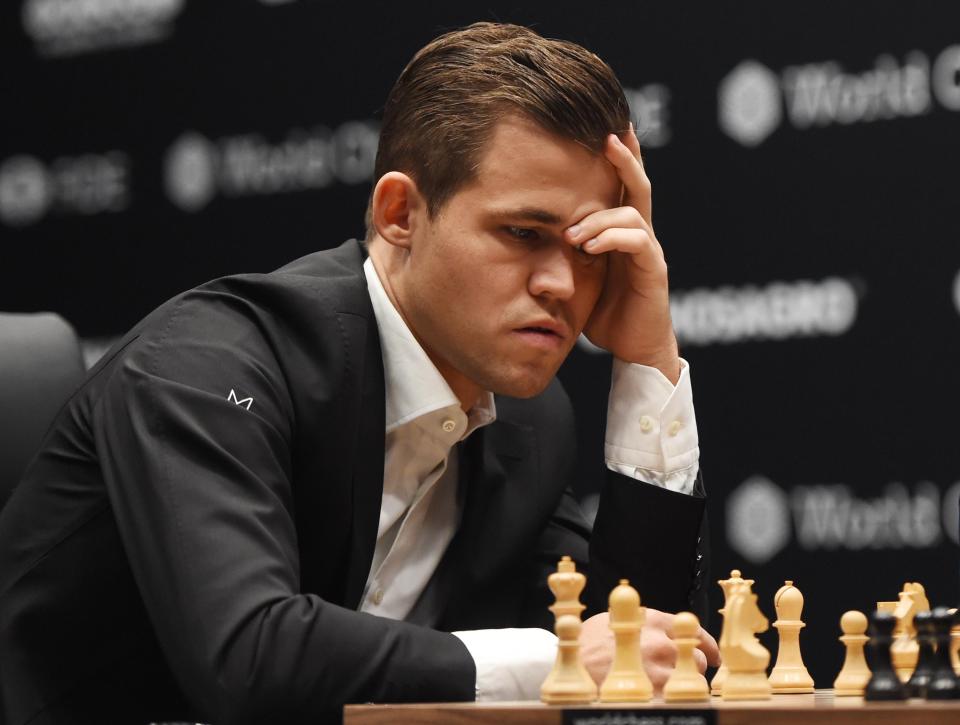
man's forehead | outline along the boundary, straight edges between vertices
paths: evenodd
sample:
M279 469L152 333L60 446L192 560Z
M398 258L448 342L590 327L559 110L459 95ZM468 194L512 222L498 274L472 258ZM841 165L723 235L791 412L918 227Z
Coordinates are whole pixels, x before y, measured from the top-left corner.
M500 212L510 212L539 220L543 223L559 223L578 211L585 213L618 205L621 183L615 168L603 156L593 152L574 141L557 136L529 121L514 119L499 122L478 163L478 171L473 186L485 205Z

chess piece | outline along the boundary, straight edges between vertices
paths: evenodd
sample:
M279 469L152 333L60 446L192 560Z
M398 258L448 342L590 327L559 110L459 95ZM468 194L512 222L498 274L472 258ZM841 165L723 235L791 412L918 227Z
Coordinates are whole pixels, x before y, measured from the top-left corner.
M871 635L869 644L872 675L865 688L864 699L869 701L888 700L906 700L906 692L903 684L893 669L890 650L893 640L893 632L897 622L891 611L877 611L871 614Z
M916 613L920 611L926 611L931 608L922 585L915 582L909 582L904 584L894 611L897 623L894 633L894 639L891 649L891 655L894 668L902 682L906 682L910 677L917 663L919 648L916 639L916 631L913 625L913 620Z
M698 637L699 621L693 613L681 612L675 616L673 623L673 640L677 648L677 657L675 669L665 684L663 692L664 698L667 702L682 701L701 701L710 699L710 688L705 677L699 672L693 652L699 643Z
M576 571L575 564L569 556L563 556L558 563L557 571L548 576L548 585L555 597L555 603L548 608L555 616L555 630L558 637L558 650L555 665L541 686L541 700L546 703L588 703L596 699L597 691L596 685L579 658L579 638L582 627L580 617L585 607L578 599L586 584L586 576Z
M947 608L939 607L932 611L932 626L936 643L936 663L931 677L926 688L926 700L945 700L960 699L960 681L953 669L950 657L950 631L955 619Z
M779 641L777 659L769 678L773 693L813 693L814 683L802 660L799 638L800 631L806 624L800 619L804 601L802 593L794 586L792 581L787 580L774 596L774 602L777 618L773 625L779 631Z
M931 611L922 611L915 614L913 624L919 649L917 665L906 685L907 692L909 697L922 698L926 696L926 690L937 663L935 650L936 638Z
M640 634L645 618L646 610L640 606L640 598L637 592L626 579L621 579L618 586L613 589L609 597L609 625L615 637L615 651L613 663L599 691L599 699L604 702L648 702L653 697L653 687L643 665L640 643Z
M576 570L575 565L570 556L564 555L558 563L557 571L548 576L548 585L555 597L555 603L548 608L558 618L565 614L570 614L579 618L586 607L578 599L586 584L586 576Z
M864 654L864 646L869 639L865 632L868 624L866 616L858 611L852 610L847 612L841 617L840 624L843 634L839 639L845 645L846 653L844 664L833 685L835 696L863 696L865 687L871 676Z
M893 615L898 603L897 601L878 601L876 604L876 611L881 612L887 612ZM873 648L867 645L865 649L865 655L868 665L872 672L873 668L871 660Z
M720 580L717 582L721 587L725 598L723 607L717 611L724 616L721 632L721 639L723 630L726 626L726 612L727 602L732 587L737 584L746 581L752 586L753 580L744 580L741 576L740 570L735 569L730 572L730 578L725 580ZM711 694L717 696L721 694L722 690L722 686L728 672L725 661L721 663L711 682Z
M555 628L558 639L558 648L556 661L554 667L541 686L541 700L548 704L590 703L596 699L597 693L596 685L580 659L579 652L580 647L579 638L582 627L582 623L579 617L573 614L562 614L557 617Z
M769 623L757 606L757 597L750 589L751 584L745 581L732 586L727 603L723 630L719 644L722 658L728 669L726 678L723 682L721 696L725 700L771 699L771 687L766 675L766 668L770 659L770 654L754 635L768 629Z

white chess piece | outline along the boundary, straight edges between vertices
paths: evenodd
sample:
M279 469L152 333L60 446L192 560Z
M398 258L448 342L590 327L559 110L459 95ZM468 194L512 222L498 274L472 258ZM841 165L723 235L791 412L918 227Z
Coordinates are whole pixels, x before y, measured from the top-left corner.
M797 693L813 693L814 683L802 660L799 638L800 630L806 625L801 620L804 599L802 593L788 580L777 592L774 599L775 608L778 618L773 625L779 632L778 654L775 666L770 675L769 680L774 693L792 694Z
M558 650L555 665L541 686L541 700L546 703L589 703L597 698L597 686L581 661L579 637L582 627L580 616L585 607L579 602L579 596L586 584L586 576L576 571L575 564L569 556L563 556L558 565L558 571L548 576L548 585L557 599L550 609L555 615L555 630L558 637Z
M863 696L866 685L870 678L871 674L864 655L864 647L869 638L865 633L868 625L867 617L861 612L853 610L844 613L839 623L844 634L839 638L844 645L846 650L844 664L833 684L835 696Z
M652 684L643 666L640 644L640 633L644 623L646 610L640 606L640 598L637 592L626 579L621 579L619 585L613 589L609 597L609 625L615 636L615 653L613 663L599 691L600 700L606 702L645 702L651 700L653 693Z
M673 640L678 650L675 669L664 686L664 698L667 702L680 701L701 701L710 699L710 688L705 677L699 672L693 652L699 643L697 635L700 623L694 614L687 612L680 612L675 617L673 623Z

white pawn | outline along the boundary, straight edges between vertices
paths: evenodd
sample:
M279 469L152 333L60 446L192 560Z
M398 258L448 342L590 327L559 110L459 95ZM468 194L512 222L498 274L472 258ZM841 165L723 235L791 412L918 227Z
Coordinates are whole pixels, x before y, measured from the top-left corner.
M673 640L678 650L675 669L664 686L663 694L666 701L701 701L710 699L710 688L705 677L700 672L693 653L699 642L697 635L700 623L694 614L682 611L675 616L673 624Z
M814 683L802 660L799 640L800 630L806 625L800 620L804 600L801 592L788 580L777 592L774 599L775 608L778 618L773 625L778 631L779 635L778 653L775 667L768 678L774 693L794 694L799 693L813 693Z
M615 637L615 654L610 670L599 691L600 700L606 702L647 702L653 697L653 687L643 665L640 643L641 629L644 623L646 610L640 606L640 596L626 579L621 579L619 585L613 589L609 597L609 625Z
M866 615L853 609L843 614L839 623L844 634L838 639L845 645L846 651L845 660L841 670L833 684L835 696L863 696L866 685L872 675L864 655L864 647L869 638L865 633L868 625Z
M556 633L558 637L558 646L557 657L554 667L541 686L541 700L548 704L589 703L595 701L597 694L597 686L581 661L579 654L580 645L579 638L582 627L582 623L578 616L571 614L563 614L556 618Z

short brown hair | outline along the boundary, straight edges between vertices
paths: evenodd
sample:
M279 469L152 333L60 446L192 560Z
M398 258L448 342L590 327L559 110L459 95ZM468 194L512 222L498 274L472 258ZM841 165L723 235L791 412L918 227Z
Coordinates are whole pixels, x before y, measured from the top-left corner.
M522 26L482 22L440 36L419 51L402 72L387 98L375 166L375 180L394 170L409 174L416 182L432 217L455 192L476 177L483 148L497 123L509 111L521 114L558 136L578 142L599 155L608 134L628 131L630 112L621 86L611 68L595 54L572 42L545 38ZM368 205L367 238L374 234Z

